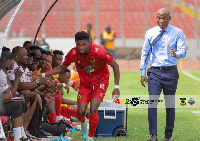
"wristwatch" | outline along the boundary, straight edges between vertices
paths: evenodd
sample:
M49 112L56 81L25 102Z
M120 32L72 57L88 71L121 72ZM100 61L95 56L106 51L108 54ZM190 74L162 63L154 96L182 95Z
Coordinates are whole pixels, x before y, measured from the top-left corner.
M40 85L40 81L38 80L36 80L36 83L39 87Z

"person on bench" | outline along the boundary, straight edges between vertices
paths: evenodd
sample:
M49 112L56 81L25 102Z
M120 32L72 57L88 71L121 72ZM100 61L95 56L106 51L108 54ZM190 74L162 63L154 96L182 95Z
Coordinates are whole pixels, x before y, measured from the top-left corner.
M6 76L7 68L8 68L5 63L6 60L3 55L1 55L0 62L0 95L1 95L4 102L3 104L4 104L5 111L4 115L10 117L12 122L14 134L14 140L16 141L20 141L20 137L21 139L22 137L26 138L26 134L25 134L23 126L22 113L22 106L21 102L17 101L11 98L13 97L11 93L11 91L7 83L7 74Z

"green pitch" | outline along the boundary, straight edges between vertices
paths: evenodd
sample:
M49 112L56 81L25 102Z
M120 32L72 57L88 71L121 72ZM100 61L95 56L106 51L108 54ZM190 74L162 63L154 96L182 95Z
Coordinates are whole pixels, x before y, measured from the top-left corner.
M172 141L200 141L200 107L198 108L185 108L181 109L181 108L176 109L175 127L174 129ZM146 141L149 137L147 111L147 109L129 108L128 113L128 137L112 138L95 138L94 141ZM121 95L148 95L148 91L147 88L143 88L140 83L140 71L136 72L121 72L120 85L120 91ZM179 81L176 95L200 95L200 82L192 79L185 75L179 72ZM165 109L158 109L158 139L162 141L164 138L165 123L166 119ZM106 95L104 99L110 100L110 96L114 87L114 82L113 73L111 73L110 80L110 84L107 91ZM70 90L70 94L65 94L65 97L76 101L77 92L71 89ZM83 140L81 137L80 132L74 132L68 136L73 138L74 141ZM189 71L189 73L199 78L200 78L200 71ZM195 102L200 102L199 100Z

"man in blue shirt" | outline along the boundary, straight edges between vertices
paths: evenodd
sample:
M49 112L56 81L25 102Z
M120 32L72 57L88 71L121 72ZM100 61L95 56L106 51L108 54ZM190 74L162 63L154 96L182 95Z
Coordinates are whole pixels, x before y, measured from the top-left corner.
M174 126L175 114L175 95L177 87L179 75L177 69L178 59L185 57L186 53L186 47L184 35L181 29L178 28L169 24L171 18L169 10L164 8L162 8L157 11L157 22L158 26L153 27L146 32L145 39L142 51L140 68L141 72L141 82L142 86L146 87L147 81L146 72L146 68L150 57L150 67L147 71L148 81L148 87L150 104L149 105L148 112L149 130L151 137L148 141L157 141L157 106L160 94L163 89L164 94L166 110L166 120L165 137L165 141L171 141Z

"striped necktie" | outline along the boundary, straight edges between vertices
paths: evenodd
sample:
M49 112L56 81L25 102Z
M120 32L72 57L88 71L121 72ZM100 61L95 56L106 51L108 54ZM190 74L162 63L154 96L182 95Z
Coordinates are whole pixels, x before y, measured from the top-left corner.
M156 38L153 40L151 45L149 51L145 60L145 64L147 60L147 59L150 54L149 54L151 50L153 45L160 39L165 31L166 30L162 29Z
M151 50L151 48L162 36L165 31L166 30L161 30L157 37L153 40L151 45L150 48Z

